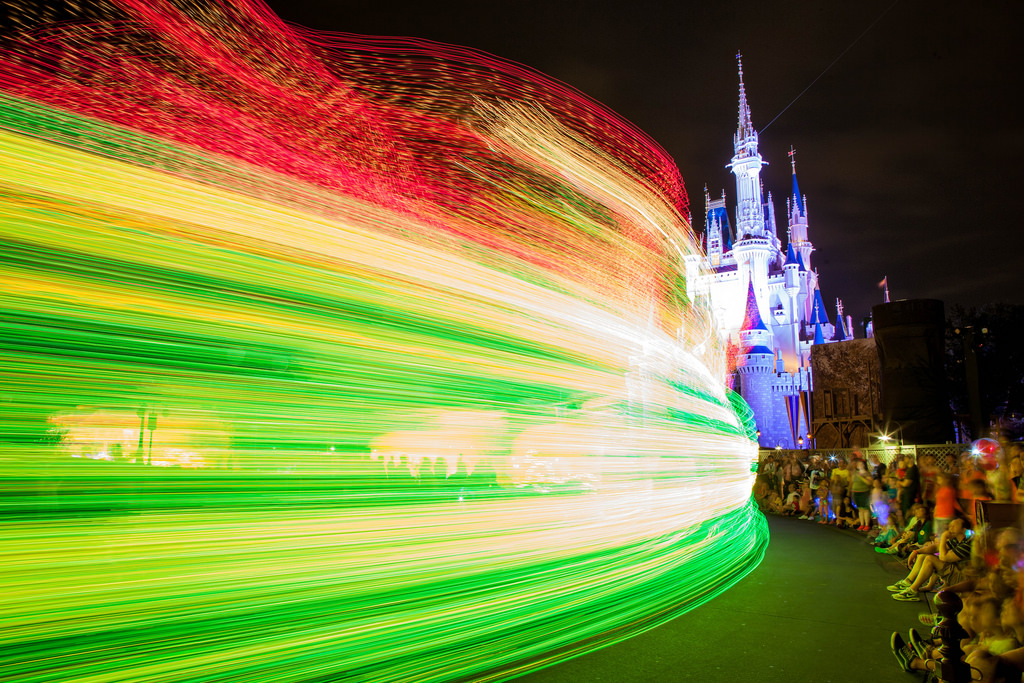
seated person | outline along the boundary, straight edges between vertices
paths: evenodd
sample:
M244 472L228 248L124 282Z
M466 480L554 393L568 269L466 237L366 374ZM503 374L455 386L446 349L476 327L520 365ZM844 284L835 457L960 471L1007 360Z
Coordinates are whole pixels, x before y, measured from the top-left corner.
M912 516L908 521L903 533L890 547L889 553L903 557L908 557L911 552L929 541L931 537L931 522L928 518L926 507L922 504L918 503L911 508Z
M890 517L885 527L875 538L873 542L877 552L884 552L894 542L900 537L894 519Z
M965 522L958 518L950 522L946 531L934 547L925 546L919 551L914 552L914 564L909 575L904 579L887 588L894 593L893 598L902 601L920 601L920 591L935 589L939 579L949 585L958 584L966 578L965 574L971 555L971 541L967 534Z
M782 507L782 514L789 516L795 515L799 511L800 499L800 493L798 485L795 483L790 483L788 486L788 491Z
M852 505L851 500L849 496L844 496L840 502L836 509L837 516L836 523L839 528L859 528L859 521L857 511Z
M753 493L755 501L763 512L764 511L767 497L771 490L769 478L765 475L759 473L756 477Z

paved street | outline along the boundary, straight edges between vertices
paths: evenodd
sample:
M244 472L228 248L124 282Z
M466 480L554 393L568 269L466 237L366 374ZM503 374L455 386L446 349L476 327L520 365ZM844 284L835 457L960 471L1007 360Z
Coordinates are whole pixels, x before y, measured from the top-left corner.
M763 564L725 594L667 624L619 644L517 679L517 683L575 683L598 681L616 683L690 681L755 681L759 683L906 683L920 677L900 671L888 645L892 630L922 629L915 615L930 608L926 603L904 603L893 600L884 587L901 577L898 565L886 556L874 552L861 535L794 519L770 517L771 541Z

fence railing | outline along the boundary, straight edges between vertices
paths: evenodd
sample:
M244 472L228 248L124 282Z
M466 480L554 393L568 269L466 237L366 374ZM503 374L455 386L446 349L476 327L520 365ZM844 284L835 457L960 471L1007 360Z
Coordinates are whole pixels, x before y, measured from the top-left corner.
M881 463L890 464L899 456L908 454L914 456L915 461L926 455L935 457L936 466L942 471L953 472L958 468L959 459L961 454L970 450L970 444L947 444L914 445L906 444L878 445L862 448L796 449L760 449L759 460L763 460L768 455L774 456L776 460L780 457L786 457L791 454L796 454L802 459L809 459L813 454L826 458L842 458L848 461L855 455L866 460L872 455L876 455Z

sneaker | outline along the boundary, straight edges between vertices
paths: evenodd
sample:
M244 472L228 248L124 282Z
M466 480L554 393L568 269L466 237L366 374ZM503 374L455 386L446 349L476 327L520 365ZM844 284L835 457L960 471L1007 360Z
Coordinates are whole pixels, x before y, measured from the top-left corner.
M894 593L902 592L910 587L911 583L905 579L903 579L892 585L887 586L887 590Z
M920 601L920 597L919 593L908 588L904 591L895 593L892 595L893 599L900 601Z
M877 553L884 554L888 554L890 549L877 546L875 546L873 550Z
M910 661L911 658L906 645L902 637L898 632L894 632L891 637L890 645L895 656L901 668L905 672L911 672Z
M911 628L909 634L910 644L918 657L924 660L929 659L928 652L928 645L926 642L916 629Z
M895 546L891 546L884 551L888 554L894 555L897 554L898 550Z
M803 515L798 518L801 520L806 520L810 519L807 515Z
M937 627L942 621L941 616L936 614L926 612L918 614L918 618L921 624L928 627Z

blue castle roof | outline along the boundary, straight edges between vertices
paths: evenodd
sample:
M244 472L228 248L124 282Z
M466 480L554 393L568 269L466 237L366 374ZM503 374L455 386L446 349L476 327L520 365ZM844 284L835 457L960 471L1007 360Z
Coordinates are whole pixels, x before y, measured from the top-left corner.
M774 351L767 347L762 345L758 345L750 348L743 352L745 356L746 355L757 354L761 354L774 355Z
M820 289L816 288L814 297L813 306L812 319L810 322L818 324L829 324L829 320L821 296Z
M805 213L805 209L803 199L799 189L796 172L794 167L792 175L792 192L795 205L798 207L801 214Z
M822 327L820 323L816 323L814 335L813 344L824 344L825 341L823 335Z
M784 265L798 265L801 263L797 256L793 246L790 241L787 248L787 255L786 260Z
M845 329L845 324L842 318L837 315L836 330L833 339L835 341L843 341L847 340L847 337Z
M745 314L742 326L740 331L763 330L768 331L760 315L757 300L754 293L752 279L748 281L748 289Z

